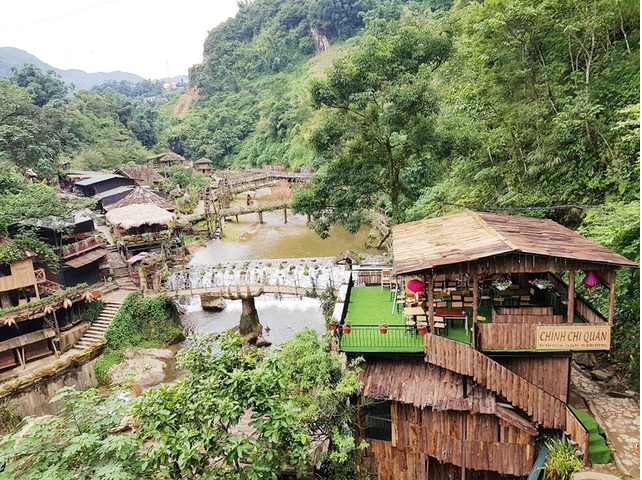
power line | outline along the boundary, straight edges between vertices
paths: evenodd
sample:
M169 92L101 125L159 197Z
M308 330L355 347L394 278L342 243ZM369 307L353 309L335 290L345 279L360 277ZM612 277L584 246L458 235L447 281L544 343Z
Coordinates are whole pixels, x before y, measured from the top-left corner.
M24 23L19 25L15 25L9 28L0 29L0 32L5 32L12 31L25 28L26 27L40 24L74 15L88 11L102 6L119 2L121 0L110 0L98 4L77 10L46 18L33 21L34 22Z

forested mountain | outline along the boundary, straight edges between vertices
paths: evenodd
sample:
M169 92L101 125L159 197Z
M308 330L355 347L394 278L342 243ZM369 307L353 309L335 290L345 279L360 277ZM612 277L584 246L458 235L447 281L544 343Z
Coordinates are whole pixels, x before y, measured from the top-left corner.
M64 82L70 85L74 85L77 90L84 89L90 89L105 82L112 81L118 82L123 81L137 83L145 79L135 74L120 71L112 72L106 72L88 73L84 71L76 69L72 69L66 70L53 67L45 63L36 57L22 50L11 47L0 47L0 78L7 78L12 76L12 68L21 69L26 65L33 65L45 72L51 70L57 73Z

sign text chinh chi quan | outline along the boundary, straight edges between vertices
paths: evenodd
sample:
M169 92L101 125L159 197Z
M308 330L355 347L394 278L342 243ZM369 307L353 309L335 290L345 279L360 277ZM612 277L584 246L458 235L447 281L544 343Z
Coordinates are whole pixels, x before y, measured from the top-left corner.
M537 337L536 348L539 350L606 350L610 349L610 326L606 325L578 325L568 326L550 325L548 326L537 326Z

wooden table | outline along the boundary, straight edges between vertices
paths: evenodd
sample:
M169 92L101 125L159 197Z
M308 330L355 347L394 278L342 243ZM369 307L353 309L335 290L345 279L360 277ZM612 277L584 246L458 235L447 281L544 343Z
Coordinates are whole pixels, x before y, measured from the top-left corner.
M413 317L422 315L426 315L426 314L424 310L421 306L416 306L414 307L406 307L403 312L404 316L409 317Z
M436 308L434 314L442 317L446 320L450 319L453 320L461 320L464 322L465 330L468 333L468 310L463 308Z

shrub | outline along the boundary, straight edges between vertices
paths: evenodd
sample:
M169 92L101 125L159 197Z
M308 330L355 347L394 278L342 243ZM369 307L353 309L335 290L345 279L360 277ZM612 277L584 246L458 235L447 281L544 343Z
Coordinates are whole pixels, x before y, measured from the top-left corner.
M111 350L107 350L95 361L94 369L97 381L99 385L106 385L110 384L108 375L109 369L113 366L120 363L124 360L124 355L121 351Z
M549 456L543 468L545 480L567 480L575 472L583 469L583 464L576 454L575 447L563 439L559 438L557 439L552 439L546 442L546 446L549 451Z

